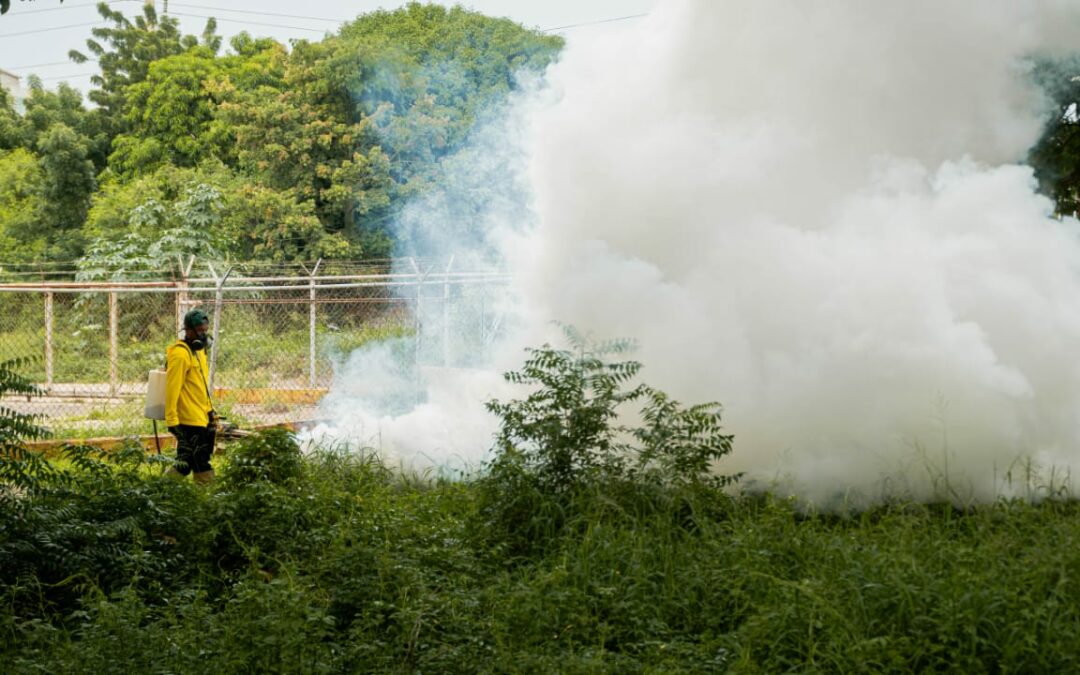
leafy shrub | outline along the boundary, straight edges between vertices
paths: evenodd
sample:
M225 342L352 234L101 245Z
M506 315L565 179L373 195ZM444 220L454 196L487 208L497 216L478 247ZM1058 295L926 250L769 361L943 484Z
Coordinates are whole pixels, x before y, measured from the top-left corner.
M0 502L11 499L24 491L36 488L40 476L50 471L51 467L45 463L37 453L26 450L25 441L43 438L48 435L48 430L40 424L40 416L21 413L0 404ZM31 359L10 359L0 362L0 398L12 394L34 396L42 394L40 389L17 371L31 363Z
M510 461L522 464L544 492L559 493L599 480L643 480L675 485L699 483L721 488L738 478L712 474L712 463L732 451L732 437L721 433L719 404L710 402L685 408L666 394L643 383L628 387L642 367L637 361L607 362L605 355L626 353L634 344L621 339L594 345L570 327L564 331L573 350L558 350L548 345L527 351L531 354L520 371L506 373L507 381L535 388L526 398L507 402L491 401L486 407L502 419L497 441L495 467ZM624 415L620 405L644 399L639 416L643 426L631 427L620 422Z
M614 450L612 456L569 462L567 474L539 474L536 440L517 436L480 481L430 481L389 471L373 454L327 450L301 456L285 433L261 434L232 450L252 465L206 490L162 476L165 465L133 444L108 454L81 447L68 448L60 462L29 472L28 487L0 504L0 659L4 673L197 672L1076 672L1080 664L1080 581L1070 570L1080 569L1080 506L1076 501L1002 502L961 511L947 505L889 505L872 511L822 516L770 495L727 497L708 457L730 446L730 438L654 391L637 398L639 417L608 415L599 400L634 388L628 378L615 387L564 396L590 405L608 424L581 427ZM571 476L570 486L546 482L555 475ZM475 539L478 522L494 537Z
M33 487L23 497L0 504L0 567L8 571L0 586L16 602L37 602L54 611L72 610L80 594L88 587L108 592L127 587L146 590L153 595L196 574L195 559L205 543L197 493L162 475L166 463L158 457L147 458L139 445L133 444L109 453L91 447L69 446L63 451L67 467L34 474ZM147 463L160 467L153 472Z
M231 447L229 453L229 467L224 479L228 486L238 486L249 485L258 481L282 484L296 480L301 474L302 464L299 446L291 433L283 429L271 429L256 433L242 440Z
M634 361L607 361L606 355L627 353L634 345L625 339L594 344L570 327L564 330L571 349L555 349L549 345L532 350L522 369L504 375L509 382L533 388L524 399L488 402L487 408L502 419L488 476L481 481L483 528L498 540L505 538L514 553L528 552L563 531L569 520L622 495L636 502L635 508L650 507L639 498L660 489L712 491L733 483L739 477L713 474L713 463L732 451L732 437L721 432L719 403L703 403L686 408L662 392L643 383L632 384L642 365ZM639 426L628 426L625 405L640 401Z

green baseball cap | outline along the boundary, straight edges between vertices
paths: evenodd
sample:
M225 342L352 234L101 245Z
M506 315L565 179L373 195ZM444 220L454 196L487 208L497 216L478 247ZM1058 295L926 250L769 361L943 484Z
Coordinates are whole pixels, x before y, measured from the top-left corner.
M185 328L194 329L203 324L209 322L209 317L203 310L197 308L190 310L184 315L183 322Z

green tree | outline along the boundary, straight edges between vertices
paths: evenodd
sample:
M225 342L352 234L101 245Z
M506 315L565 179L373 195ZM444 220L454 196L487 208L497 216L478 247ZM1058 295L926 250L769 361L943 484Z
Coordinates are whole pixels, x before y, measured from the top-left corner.
M209 49L193 48L183 53L151 62L146 79L128 87L124 111L124 131L115 138L109 162L112 169L122 176L132 176L168 163L178 166L194 166L200 159L217 156L219 148L228 147L228 135L213 133L213 113L214 101L207 90L206 82L221 75L221 69Z
M241 90L251 90L261 87L281 88L283 81L288 52L284 45L270 38L254 38L246 32L241 32L229 41L234 54L221 58L225 72L233 86Z
M86 41L87 49L98 61L100 73L90 79L96 88L88 94L89 99L103 110L108 123L106 130L110 139L123 130L123 115L129 87L145 80L149 73L151 62L180 53L199 45L199 37L181 34L178 19L171 17L159 17L152 5L145 5L141 14L130 20L122 12L111 9L107 3L102 2L97 5L98 14L111 26L93 28L91 32L94 38ZM221 40L214 33L217 23L210 18L203 34L203 44L215 52ZM77 50L70 50L69 57L78 64L87 61L89 56Z
M14 109L12 98L5 88L0 87L0 150L8 150L22 146L24 142L22 125L19 116Z
M43 254L49 259L74 260L81 252L82 243L81 228L86 218L91 195L95 189L95 174L93 164L88 158L88 148L85 140L64 124L56 123L49 128L37 143L42 171L42 197L44 201L41 227L48 244Z
M1080 100L1080 57L1064 59L1039 61L1035 68L1035 78L1051 102L1046 128L1038 143L1031 150L1027 161L1033 166L1042 191L1055 200L1058 213L1072 215L1080 212L1080 110L1076 109Z
M94 29L87 52L97 57L101 69L89 98L98 107L86 111L74 89L34 90L24 120L0 108L0 147L26 147L40 156L44 255L77 254L84 239L97 246L131 236L136 210L155 198L167 212L184 199L183 191L202 183L218 191L222 205L215 227L228 235L217 248L222 254L292 260L301 257L384 256L392 252L391 227L407 202L441 184L444 162L462 151L481 118L517 86L516 72L542 69L556 56L562 40L473 12L416 4L391 12L377 12L344 26L340 34L317 42L298 41L289 50L275 41L242 34L231 40L232 54L217 56L220 43L211 20L201 38L182 34L177 21L147 7L130 19L102 2L97 9L108 25ZM93 182L84 169L89 158L102 187L84 232L71 229L83 220ZM61 251L47 234L53 228L69 233ZM160 185L166 175L180 175L184 181L172 187ZM71 52L73 60L86 60L85 53Z
M91 209L85 230L92 243L81 266L83 278L107 278L111 276L154 273L171 268L177 253L193 253L202 258L256 259L282 261L359 257L361 253L355 243L325 231L308 202L300 202L293 191L268 188L237 175L219 162L210 161L192 169L167 165L127 182L113 180L103 186ZM203 235L183 234L189 223L196 223ZM146 257L157 241L162 254ZM175 242L192 244L187 248L176 248ZM179 226L179 234L169 231ZM213 200L204 198L212 192Z
M0 240L4 245L6 259L19 261L44 260L73 260L81 253L83 239L81 231L95 186L93 163L89 160L86 139L61 122L55 122L37 138L34 152L22 147L0 155Z
M44 203L42 196L42 171L33 153L23 147L0 153L0 245L5 261L19 261L40 258L45 244L39 240L40 233L37 225L41 222Z
M541 35L506 20L491 19L477 13L415 4L397 11L373 13L343 27L341 34L316 43L298 42L289 56L282 84L236 94L220 105L220 117L235 131L239 168L263 184L278 189L295 189L300 201L310 201L327 231L365 242L369 254L386 240L386 228L406 201L431 188L439 174L438 162L462 148L483 111L502 100L516 86L515 75L520 69L540 70L554 58L562 44L559 38Z
M29 81L30 95L24 100L25 112L21 118L23 142L27 148L34 148L39 140L54 124L62 124L73 130L84 139L88 149L88 157L93 161L96 171L104 170L109 150L109 139L104 129L105 123L101 109L88 110L84 107L81 93L66 83L61 83L54 92L46 89L39 78L31 77Z
M327 231L348 237L356 221L376 213L390 203L392 185L389 175L389 160L377 144L370 119L359 119L346 87L332 76L330 57L337 43L300 43L296 44L286 66L281 87L263 86L248 92L237 92L220 107L221 118L234 130L240 168L272 189L294 189L299 199L310 202Z
M376 54L375 67L363 71L354 91L365 114L378 116L381 142L395 161L395 179L403 183L421 173L436 160L460 149L481 116L518 87L518 78L522 72L539 73L556 58L563 45L562 38L528 30L510 20L493 18L458 7L448 9L439 5L414 2L399 10L371 12L342 27L340 37L351 51Z
M353 73L346 82L362 116L372 119L380 148L390 159L390 173L394 183L394 202L383 217L398 222L405 205L447 186L447 164L470 150L475 131L491 116L497 115L509 94L519 87L518 77L524 73L538 74L556 57L563 44L561 38L527 30L507 19L495 19L462 9L412 3L402 9L370 13L341 28L340 70ZM363 55L363 68L349 68L347 57ZM458 234L449 228L444 236L451 240ZM407 226L398 235L409 235Z
M218 259L222 255L217 245L221 237L216 229L221 220L222 202L220 191L206 184L197 184L185 190L181 199L166 205L151 197L130 211L128 221L130 226L127 232L120 236L100 237L92 242L79 262L78 278L85 280L120 280L144 277L159 278L167 270L173 268L176 261L194 255L207 259Z
M179 166L194 166L200 161L215 157L232 165L236 162L235 137L230 126L216 114L222 100L238 97L238 93L263 87L282 87L286 54L283 46L270 39L254 40L244 33L231 40L236 54L218 58L212 48L193 47L182 53L159 59L151 63L145 80L128 86L123 119L125 131L115 138L109 166L120 175L128 177L149 171L167 163Z
M293 190L282 191L256 184L238 182L225 196L226 207L222 227L230 243L230 252L239 259L273 260L278 262L314 260L319 258L338 259L358 258L365 255L378 257L380 252L372 253L364 248L362 242L350 239L343 234L327 232L318 218L310 201L298 201Z

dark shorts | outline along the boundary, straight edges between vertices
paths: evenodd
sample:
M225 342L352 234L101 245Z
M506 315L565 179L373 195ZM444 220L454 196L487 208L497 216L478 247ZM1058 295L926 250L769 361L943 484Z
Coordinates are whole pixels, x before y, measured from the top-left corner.
M201 473L212 470L210 461L213 450L214 432L206 427L179 425L176 432L177 444L177 461L176 468L180 474L187 476L190 472Z

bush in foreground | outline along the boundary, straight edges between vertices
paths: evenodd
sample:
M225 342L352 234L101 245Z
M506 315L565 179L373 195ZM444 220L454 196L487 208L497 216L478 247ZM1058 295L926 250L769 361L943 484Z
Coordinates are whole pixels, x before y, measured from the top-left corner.
M806 514L789 501L765 496L725 497L706 481L678 480L659 463L632 473L636 461L576 477L573 489L537 478L527 437L515 437L513 466L539 505L561 514L560 526L535 529L542 545L526 546L513 528L513 517L541 518L518 507L512 483L500 497L496 472L473 482L424 481L393 474L372 455L321 452L302 457L287 435L259 435L227 453L218 484L207 491L162 475L164 466L133 451L103 456L73 448L65 462L21 465L25 489L9 491L0 504L0 663L11 673L140 672L212 673L491 672L878 672L955 671L1073 672L1080 658L1080 519L1075 501L1003 502L962 512L945 505L892 505L845 517Z
M672 499L685 504L723 499L719 491L739 478L716 473L716 462L732 450L732 436L721 433L719 404L713 402L686 407L646 383L633 383L642 366L636 361L608 361L607 356L623 354L633 347L627 340L593 344L571 328L566 328L569 349L543 348L531 350L522 370L505 374L509 382L530 388L526 398L488 403L488 409L501 419L494 459L478 486L484 535L512 556L538 551L559 537L569 524L587 524L596 509L642 515L670 508Z

